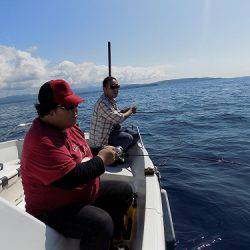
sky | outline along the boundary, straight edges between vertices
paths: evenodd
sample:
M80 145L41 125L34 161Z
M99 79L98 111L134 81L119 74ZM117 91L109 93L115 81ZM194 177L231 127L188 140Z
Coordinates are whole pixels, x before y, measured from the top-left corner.
M233 77L250 75L250 0L122 0L94 0L90 1L82 0L21 0L0 0L0 96L21 93L29 93L41 86L41 84L51 79L61 78L67 80L73 88L101 85L102 80L108 75L107 58L107 42L112 41L112 75L118 78L119 82L130 84L139 83L143 84L170 79L193 77Z

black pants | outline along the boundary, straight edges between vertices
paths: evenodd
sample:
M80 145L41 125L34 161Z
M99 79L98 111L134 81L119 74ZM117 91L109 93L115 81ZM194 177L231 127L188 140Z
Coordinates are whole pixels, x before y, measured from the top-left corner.
M123 229L123 218L132 202L133 193L131 185L125 182L117 181L102 181L101 184L100 194L94 203L90 205L74 204L59 209L50 213L43 214L37 218L42 221L67 237L81 239L80 244L80 249L83 250L104 250L109 249L111 239L114 237L120 237Z
M110 133L109 138L108 144L116 147L117 146L122 146L125 152L136 143L139 139L139 135L137 131L135 131L123 128L113 128Z

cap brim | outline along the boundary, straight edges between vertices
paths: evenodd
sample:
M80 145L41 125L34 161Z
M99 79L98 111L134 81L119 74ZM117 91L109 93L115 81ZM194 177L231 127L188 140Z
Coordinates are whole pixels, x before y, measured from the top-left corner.
M73 94L71 95L70 95L64 98L65 102L65 106L69 107L76 106L81 103L84 102L84 99L79 96L78 96L74 94Z

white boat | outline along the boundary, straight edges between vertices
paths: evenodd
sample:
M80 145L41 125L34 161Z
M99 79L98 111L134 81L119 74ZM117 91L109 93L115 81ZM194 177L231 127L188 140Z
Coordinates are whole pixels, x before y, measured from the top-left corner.
M126 163L113 167L107 167L105 174L101 177L105 179L125 180L133 185L137 195L134 203L129 210L128 215L124 220L127 230L123 244L132 250L162 250L167 249L175 243L175 236L167 194L165 190L160 187L158 171L152 162L143 144L142 139L129 150L129 158ZM13 140L0 143L0 242L1 249L10 250L79 250L79 240L67 238L29 214L25 212L25 204L23 191L20 174L20 158L22 150L23 140ZM88 133L85 137L88 138Z

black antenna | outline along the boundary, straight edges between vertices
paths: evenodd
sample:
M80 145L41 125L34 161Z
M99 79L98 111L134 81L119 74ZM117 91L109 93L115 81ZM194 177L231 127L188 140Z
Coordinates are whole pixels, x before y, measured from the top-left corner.
M109 76L111 76L111 44L112 43L108 42L108 62L109 72Z

